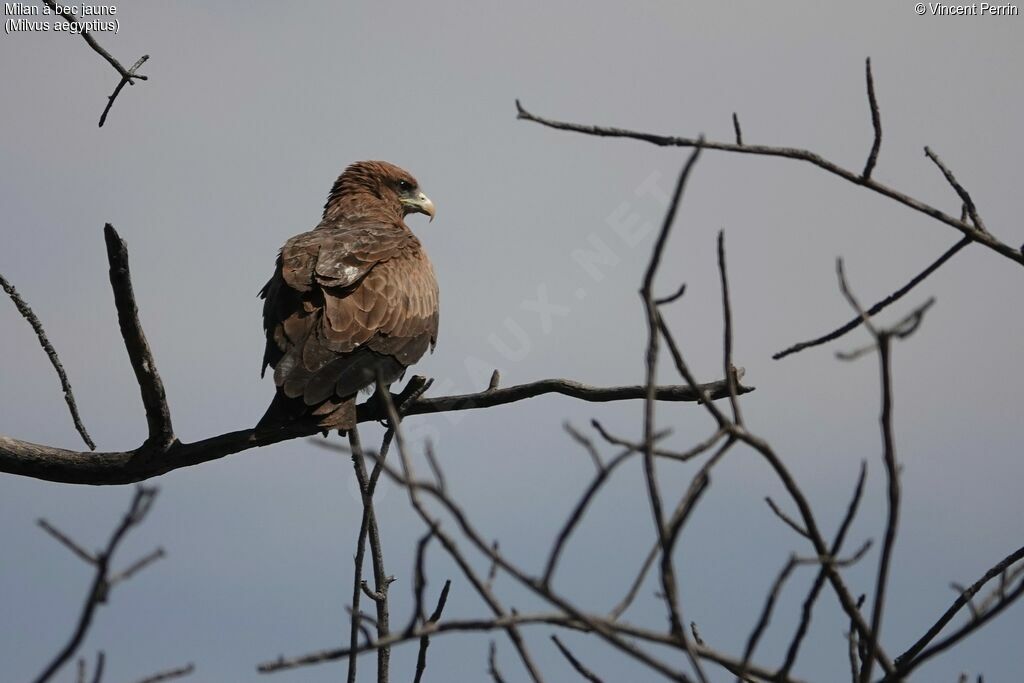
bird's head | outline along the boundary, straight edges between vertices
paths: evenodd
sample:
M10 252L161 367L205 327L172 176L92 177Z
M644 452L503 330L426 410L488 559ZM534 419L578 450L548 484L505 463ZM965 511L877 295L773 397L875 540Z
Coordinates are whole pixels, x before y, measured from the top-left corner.
M434 204L420 188L416 179L409 173L396 165L381 161L360 161L352 164L339 176L332 189L324 209L324 218L334 215L343 215L346 211L362 206L368 200L382 202L387 208L395 210L403 217L411 213L423 213L433 219L435 212Z

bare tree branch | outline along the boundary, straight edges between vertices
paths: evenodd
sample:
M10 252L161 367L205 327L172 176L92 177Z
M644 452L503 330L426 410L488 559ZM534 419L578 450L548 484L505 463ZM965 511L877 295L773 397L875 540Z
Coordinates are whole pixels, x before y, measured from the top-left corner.
M970 238L964 237L950 248L902 287L870 307L865 313L869 316L873 316L900 299L971 242ZM779 352L775 353L772 357L777 360L808 348L821 345L839 338L861 325L863 321L862 317L858 315L837 329L815 339L795 344Z
M435 609L429 618L424 622L424 626L435 624L440 621L448 596L451 585L451 581L447 579L441 592ZM421 679L426 667L426 657L429 646L429 635L422 635L420 641L414 683L420 683Z
M97 558L91 553L84 549L60 530L50 524L47 520L41 518L36 522L41 528L52 536L70 550L81 559L87 563L95 566L97 562Z
M851 291L844 275L842 259L838 259L836 266L840 289L852 308L859 314L874 338L880 360L882 395L882 405L880 419L883 443L883 459L886 469L887 493L887 511L885 531L876 580L870 631L862 636L870 654L860 672L860 683L869 683L878 646L891 558L898 526L901 491L899 481L899 468L896 461L895 442L893 433L892 400L891 341L893 336L906 337L917 328L929 303L912 313L910 317L893 328L881 331L877 330Z
M495 683L505 683L505 680L502 676L498 668L496 660L496 644L492 640L489 646L488 663L488 672L494 682Z
M923 660L922 655L926 648L942 631L963 607L969 604L972 598L980 591L983 586L994 578L1001 575L1010 567L1024 558L1024 545L1010 554L988 570L974 583L960 594L952 604L927 631L924 635L903 653L896 658L897 672L901 675L909 672ZM960 634L961 638L967 635L970 631ZM972 618L971 624L978 621Z
M865 64L867 93L868 97L874 135L873 143L864 169L861 176L863 182L870 180L871 174L876 164L881 145L882 135L880 112L876 97L870 58L867 58Z
M132 67L127 69L98 43L87 30L81 30L80 33L82 37L90 47L113 67L121 76L121 80L108 100L99 121L99 126L102 127L117 95L119 94L125 83L134 85L134 80L148 80L148 76L138 74L137 70L150 56L144 54ZM63 6L59 6L52 0L42 0L49 8L66 20L75 24L80 24L79 19L72 14L64 13Z
M350 647L354 648L358 641L358 626L362 616L359 610L360 591L364 592L374 601L377 614L375 625L380 640L389 634L389 620L388 589L394 578L387 575L384 568L383 551L373 501L383 462L386 457L394 435L393 430L389 429L384 434L376 463L371 473L367 473L358 429L354 428L348 432L352 460L361 494L363 512L357 543L353 584L352 619L350 629ZM371 591L361 578L367 538L369 543L376 590ZM377 676L379 683L387 683L389 676L390 649L384 648L378 650ZM355 683L356 659L353 655L349 660L348 677L349 683Z
M702 683L706 683L707 679L683 626L683 618L679 602L677 582L671 557L672 549L665 520L657 477L654 454L656 382L659 337L658 322L660 318L657 301L653 292L654 280L690 174L700 156L701 147L699 141L681 169L670 203L665 215L647 266L640 291L647 322L647 347L645 359L647 392L645 397L643 418L644 440L643 458L645 481L657 537L661 544L662 564L661 579L664 598L669 615L669 620L672 632L683 644L690 662ZM730 376L726 376L727 385L731 386Z
M141 393L149 430L145 446L158 449L167 449L175 439L164 387L140 322L131 281L126 243L119 236L111 224L107 223L104 228L104 235L110 267L110 280L114 295L120 329Z
M419 487L415 485L406 485L411 505L422 520L434 534L459 566L477 592L490 607L496 618L502 618L505 614L505 610L487 583L482 581L459 550L455 542L440 526L439 522L430 515L419 496ZM377 395L381 396L390 429L393 433L402 465L403 474L399 474L388 467L381 458L376 461L379 467L397 481L412 481L414 475L411 461L408 455L401 426L401 419L390 393L378 378ZM505 630L534 683L543 683L543 679L527 647L515 625L509 625ZM495 564L499 563L499 555L495 547L484 543L483 547ZM435 487L431 487L429 492L440 496L439 501L448 502L447 494ZM480 537L472 537L473 542L479 546Z
M928 147L924 148L925 154L940 170L945 178L960 198L967 213L974 225L982 232L987 232L985 225L978 213L973 200L970 195L966 190L957 180L953 174L937 155Z
M143 521L149 510L157 493L157 489L138 486L128 510L106 544L105 548L93 557L75 550L76 544L69 544L63 540L64 534L56 536L77 555L95 567L94 577L73 633L68 641L38 677L34 679L35 683L43 683L51 679L62 666L75 654L91 625L95 612L99 605L106 602L111 586L109 571L110 562L116 550L129 531ZM102 654L97 667L97 677L102 674Z
M732 326L732 317L726 263L724 239L724 230L720 230L718 234L717 245L718 265L719 269L722 297L723 319L723 344L724 348L723 361L723 370L729 392L729 397L733 415L733 423L738 426L744 425L737 395L738 380L736 370L732 360L733 335Z
M169 680L185 677L191 675L195 669L194 664L190 663L186 666L157 673L140 680L136 683L158 683Z
M535 115L525 109L517 99L518 118L535 122L554 129L570 131L596 136L635 139L659 146L694 147L700 146L704 149L786 158L807 162L831 174L882 195L958 230L966 237L1019 264L1024 265L1024 252L999 240L986 231L966 221L959 220L924 202L870 178L864 180L860 173L846 169L813 152L799 148L740 144L702 140L691 138L653 134L612 127L586 125L549 119Z
M420 627L411 633L394 632L386 641L365 643L359 647L359 653L370 652L379 647L396 645L417 640L425 634L432 636L448 633L489 632L515 626L541 625L554 626L584 633L595 633L595 625L629 638L678 648L678 641L670 634L624 623L620 621L612 621L598 615L584 614L579 618L568 616L562 612L530 614L508 614L499 618L449 620ZM282 657L259 665L259 670L263 674L341 659L350 655L346 648L320 651L289 659ZM740 662L712 649L702 643L695 646L701 657L734 672L740 669ZM777 678L776 674L751 663L747 674L766 680L799 683L797 678Z
M99 120L99 127L103 126L116 98L126 84L134 85L133 79L138 77L137 70L149 59L149 55L143 55L124 74L112 93L109 97Z
M47 337L41 323L36 315L11 284L0 274L0 285L10 298L19 312L30 324L56 372L60 381L65 400L67 404L75 427L79 434L90 450L95 450L95 445L83 424L76 404L71 386L59 357L56 351Z
M796 631L787 650L785 661L779 672L780 677L786 677L794 666L803 640L809 628L814 607L827 576L827 566L823 563L802 606L801 618ZM830 548L830 556L835 557L840 552L849 528L855 516L862 497L867 471L867 462L862 460L860 472L851 501Z
M800 535L806 538L809 537L808 532L798 523L780 509L770 496L766 496L765 501L774 514L788 526Z
M602 679L595 674L578 660L572 653L559 639L556 635L552 634L551 639L561 653L575 670L584 678L592 683L603 683Z
M761 637L769 624L775 603L785 583L798 564L798 560L795 555L791 555L787 562L779 572L768 593L758 621L751 633L744 651L742 670L746 670ZM742 679L738 675L737 680Z
M736 112L733 112L732 116L732 120L734 129L735 137L735 143L738 147L743 145L742 133L739 120Z

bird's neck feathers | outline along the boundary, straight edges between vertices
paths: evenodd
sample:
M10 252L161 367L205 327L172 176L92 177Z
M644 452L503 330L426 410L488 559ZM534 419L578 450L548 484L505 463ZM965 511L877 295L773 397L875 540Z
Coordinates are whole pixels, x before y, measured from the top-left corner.
M333 219L370 217L401 222L404 216L402 206L397 196L381 179L380 172L373 163L363 163L350 166L338 177L331 189L324 207L323 219L328 220Z
M363 190L359 192L344 192L336 194L332 191L324 207L323 220L328 221L344 219L374 219L383 222L392 222L398 224L403 224L403 213L401 205L398 201L390 202L367 190Z

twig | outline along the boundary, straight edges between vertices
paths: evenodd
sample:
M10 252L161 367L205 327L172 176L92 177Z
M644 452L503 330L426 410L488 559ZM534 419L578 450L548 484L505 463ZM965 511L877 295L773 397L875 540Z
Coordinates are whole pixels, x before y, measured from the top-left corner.
M149 55L142 55L136 62L127 72L123 74L121 79L115 88L112 94L108 97L108 101L100 117L98 127L103 126L115 100L123 88L125 84L129 84L134 85L133 79L138 77L137 70L149 59Z
M431 442L427 440L424 447L425 456L437 483L441 490L445 490L447 486L446 480L443 471L438 462Z
M378 639L386 638L389 633L388 589L391 582L385 571L382 546L373 503L373 497L394 431L389 428L382 440L381 450L371 475L366 470L362 448L357 427L348 431L354 469L360 489L363 509L362 519L357 545L352 608L353 612L350 633L350 645L355 646L359 613L359 590L363 591L374 601L377 615L376 624ZM361 578L362 564L368 538L376 590L371 592ZM377 675L378 683L388 683L389 676L390 648L378 649ZM354 655L349 658L348 681L352 683L356 680L356 659Z
M800 535L806 538L809 538L808 532L794 520L780 509L770 496L766 496L765 500L768 505L775 515L796 532Z
M569 662L572 667L584 678L592 683L603 683L601 678L600 678L578 660L573 654L559 639L557 635L551 634L551 639L557 648L561 653Z
M560 530L549 554L541 582L545 585L550 585L562 552L571 535L585 514L590 503L604 484L610 477L617 467L636 451L630 448L619 453L597 472L590 484L585 490Z
M743 145L742 133L738 117L736 112L733 112L732 116L732 120L734 129L735 137L735 143L738 147Z
M745 672L760 639L769 624L775 603L785 583L798 563L796 556L791 555L787 562L779 572L767 596L759 618L749 637L744 652L742 667L742 671ZM739 675L736 680L741 680Z
M563 425L564 430L579 444L586 450L599 474L604 469L604 465L593 441L577 430L567 420Z
M814 607L827 576L828 567L823 563L802 606L801 619L788 648L785 661L779 672L779 678L787 677L795 664L801 645L810 625ZM862 461L860 471L852 498L830 548L830 556L834 557L840 552L849 528L853 521L862 498L867 471L867 461Z
M867 92L871 114L872 124L874 131L874 137L872 146L863 172L861 176L863 182L870 180L871 174L876 164L882 140L881 118L878 103L876 97L870 58L867 58L865 67L866 75Z
M653 564L658 555L660 547L660 541L655 541L652 548L646 557L640 569L625 596L609 613L609 619L613 621L617 620L633 602L650 568Z
M105 653L101 650L97 652L97 659L96 666L92 679L92 683L100 683L105 665ZM81 657L77 661L77 675L76 679L77 683L87 683L86 679L87 673L87 663L85 658Z
M162 547L159 547L140 559L122 571L114 575L109 578L109 583L111 587L130 578L137 573L152 563L165 557L166 553Z
M126 82L134 86L134 79L143 80L148 80L148 76L137 74L136 71L150 56L144 55L128 70L98 43L87 30L81 30L80 34L89 46L109 63L121 76L121 81L112 95L108 98L108 102L101 116L99 126L102 126L114 100ZM59 6L52 0L43 0L44 3L60 16L72 23L79 24L79 19L72 14L68 14L63 11L63 6Z
M973 200L970 195L966 190L957 180L953 174L937 155L928 146L924 148L925 154L940 170L947 181L958 195L962 202L971 220L978 230L984 232L988 231L978 213Z
M426 617L423 606L424 602L424 591L427 584L425 565L426 550L429 544L436 536L436 530L432 527L417 541L414 569L413 589L414 601L414 606L405 632L412 632L416 627L417 623L424 621Z
M656 448L653 453L658 457L685 462L698 456L715 444L713 443L723 436L724 432L719 430L706 440L685 451L679 452ZM643 445L639 443L630 441L612 434L596 419L592 419L591 424L604 440L611 444L627 448L638 452L643 450ZM665 429L654 433L656 442L670 435L671 429ZM742 371L737 373L742 377Z
M74 631L69 640L35 680L35 683L43 683L49 680L76 652L91 625L95 612L99 605L105 603L111 586L108 574L112 557L129 530L141 523L148 512L157 493L157 489L138 486L128 510L106 544L105 548L93 556L82 557L85 561L95 567L94 577ZM102 656L97 663L98 672L102 670ZM82 556L79 552L75 551L76 555Z
M858 656L861 648L858 636L858 631L856 630L853 618L851 616L850 623L850 628L848 636L848 656L851 674L851 683L858 683L860 672L859 662L862 658ZM866 596L861 594L856 603L856 608L859 610L862 606Z
M420 683L426 667L426 656L429 645L429 635L421 635L414 680L414 683ZM444 585L435 608L429 619L425 621L424 626L435 624L439 621L446 603L451 585L451 581L447 580Z
M164 671L140 680L136 683L157 683L168 680L185 677L191 675L195 669L194 664L190 663L185 666L180 668Z
M922 637L903 653L896 658L895 663L900 674L908 672L918 665L920 656L925 649L929 645L964 606L968 604L984 585L994 578L1001 575L1011 566L1024 558L1024 546L1022 546L996 564L957 597L951 605L927 631Z
M686 289L686 285L684 282L675 292L667 296L655 299L655 303L657 306L661 306L669 304L679 299L685 294Z
M47 520L41 518L36 521L41 528L52 536L70 550L77 556L88 564L95 566L97 563L97 559L94 555L83 548L58 529L50 524Z
M56 351L47 337L41 323L36 315L11 284L0 274L0 285L10 298L21 315L26 319L33 329L44 351L47 355L58 376L75 428L90 450L95 450L95 445L83 424L74 398L72 389L62 364Z
M902 287L870 307L865 313L869 316L873 316L900 299L961 250L973 241L965 236ZM860 325L864 321L859 315L833 331L812 340L798 343L774 354L772 358L777 360L810 347L818 346L839 338Z
M506 683L498 668L496 660L496 645L494 641L491 641L489 646L488 665L488 672L495 683Z
M723 315L723 344L724 348L723 359L724 376L728 387L730 403L733 414L733 424L742 427L743 421L736 390L738 383L735 367L732 360L733 339L731 306L729 292L724 241L724 230L719 230L717 244L717 252L721 286Z

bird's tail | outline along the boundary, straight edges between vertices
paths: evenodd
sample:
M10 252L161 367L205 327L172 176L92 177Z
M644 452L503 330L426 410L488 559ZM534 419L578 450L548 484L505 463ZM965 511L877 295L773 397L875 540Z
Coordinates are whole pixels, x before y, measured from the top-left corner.
M328 399L316 406L307 406L301 398L288 398L279 388L270 405L255 427L256 435L302 426L317 427L326 432L332 430L346 432L354 427L357 421L355 396L345 399Z

